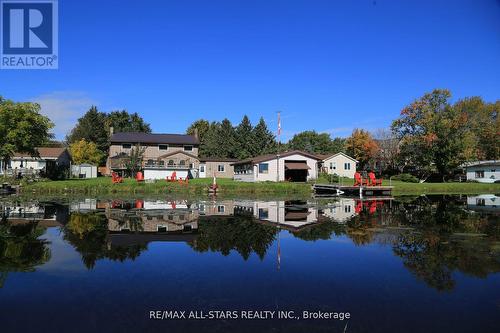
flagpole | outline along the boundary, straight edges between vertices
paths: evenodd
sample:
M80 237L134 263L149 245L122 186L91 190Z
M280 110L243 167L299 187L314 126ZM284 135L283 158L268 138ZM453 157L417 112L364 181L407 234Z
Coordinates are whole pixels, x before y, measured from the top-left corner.
M277 157L277 182L279 182L280 178L280 167L279 163L280 153L280 146L281 142L280 138L281 134L281 124L280 115L280 111L277 112L278 116L278 138Z

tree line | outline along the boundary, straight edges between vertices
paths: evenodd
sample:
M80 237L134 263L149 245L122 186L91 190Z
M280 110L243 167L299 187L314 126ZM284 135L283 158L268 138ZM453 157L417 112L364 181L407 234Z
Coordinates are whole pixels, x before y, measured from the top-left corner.
M435 89L403 107L398 118L393 121L390 128L380 129L371 132L356 127L348 138L331 138L329 134L313 131L305 131L295 134L287 143L281 143L280 151L300 150L315 154L327 155L342 152L346 153L359 161L359 169L374 169L386 174L410 173L423 180L435 173L446 179L462 163L473 160L500 160L500 121L498 117L500 101L486 102L480 97L467 97L452 103L450 90ZM227 118L220 121L196 120L186 130L187 134L198 135L200 142L200 156L243 159L262 154L275 154L278 150L278 141L262 117L254 127L246 114L238 124L234 125ZM138 114L121 110L105 113L92 106L77 122L62 144L70 147L75 163L104 164L108 152L111 127L116 132L151 132L151 126ZM54 144L51 131L54 125L50 119L40 113L40 107L37 103L11 101L0 97L0 158L7 163L16 152L35 154L35 147Z

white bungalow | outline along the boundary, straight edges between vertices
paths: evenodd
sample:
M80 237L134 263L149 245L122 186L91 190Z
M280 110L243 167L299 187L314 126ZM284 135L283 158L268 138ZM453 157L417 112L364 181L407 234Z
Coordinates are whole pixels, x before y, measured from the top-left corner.
M283 153L278 156L275 154L263 155L243 160L233 163L234 167L234 179L240 181L254 182L259 181L285 181L303 182L317 178L318 170L318 161L321 159L312 154L296 150Z
M356 166L358 161L351 157L341 152L335 154L329 155L321 156L322 160L322 166L321 171L325 172L329 174L336 174L342 177L354 178L354 175L356 171Z
M466 172L466 177L468 181L477 181L483 183L493 183L500 180L500 161L496 160L487 160L485 161L478 161L465 163L463 166Z

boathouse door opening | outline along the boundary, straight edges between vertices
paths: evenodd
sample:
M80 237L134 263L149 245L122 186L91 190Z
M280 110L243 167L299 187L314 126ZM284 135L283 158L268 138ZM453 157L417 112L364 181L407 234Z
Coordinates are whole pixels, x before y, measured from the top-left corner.
M285 180L293 182L306 182L307 180L308 172L310 168L307 164L307 162L305 161L285 161Z

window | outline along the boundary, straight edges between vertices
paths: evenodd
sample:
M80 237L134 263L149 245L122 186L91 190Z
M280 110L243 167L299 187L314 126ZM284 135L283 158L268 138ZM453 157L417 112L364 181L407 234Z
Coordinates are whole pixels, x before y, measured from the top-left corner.
M482 170L478 171L475 171L475 178L484 178L484 171Z
M172 221L173 219L174 221L174 216L172 215L168 215L168 220Z
M225 166L223 165L218 165L218 172L225 172Z
M174 165L174 161L173 160L169 160L168 163L169 166L173 166Z
M157 228L157 232L167 232L167 227L163 225L158 225Z
M330 170L336 170L336 162L330 162Z
M153 166L154 162L152 159L148 159L147 161L147 165L149 166Z
M180 166L185 166L185 161L183 160L182 159L179 163Z
M164 166L165 165L165 161L161 160L160 159L159 164L160 166Z
M350 205L346 205L345 207L344 205L344 212L346 213L350 213L351 211L351 207Z
M351 168L351 164L349 163L344 163L344 169L346 170L350 170Z
M184 151L191 151L193 150L193 146L191 145L185 145L184 147Z
M132 145L127 143L128 144L122 144L122 148L125 149L131 149Z
M204 204L200 204L199 207L199 211L201 212L205 212L205 205Z
M193 169L193 163L190 163L189 166L190 169Z
M224 213L225 211L225 206L223 205L219 205L217 208L218 213Z
M494 173L496 172L496 169L491 169L491 172Z
M486 202L484 198L477 198L476 201L476 205L479 206L485 206L486 204Z
M205 167L206 166L202 165L200 167L200 172L204 173L205 171Z
M168 145L164 144L160 144L162 145L158 145L159 150L168 150Z
M267 174L269 170L268 171L269 167L268 163L262 163L260 164L259 165L259 173L263 173Z
M259 212L258 215L260 220L264 219L268 219L269 215L269 213L268 209L259 208Z
M186 215L183 214L179 215L179 220L185 220L185 216Z

